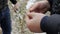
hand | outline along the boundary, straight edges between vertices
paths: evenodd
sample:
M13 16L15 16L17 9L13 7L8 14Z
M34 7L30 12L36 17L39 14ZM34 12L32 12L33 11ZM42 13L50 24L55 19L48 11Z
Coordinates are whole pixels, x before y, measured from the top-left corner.
M40 1L38 2L37 2L30 7L30 12L33 12L34 11L38 13L45 13L45 11L47 11L49 7L50 9L50 6L48 2L49 1Z
M18 11L19 6L20 6L19 2L15 4L13 8L15 12L17 9Z
M45 15L41 13L28 13L26 17L26 23L27 27L31 30L30 31L37 33L43 32L42 31L40 25L40 23L42 19Z

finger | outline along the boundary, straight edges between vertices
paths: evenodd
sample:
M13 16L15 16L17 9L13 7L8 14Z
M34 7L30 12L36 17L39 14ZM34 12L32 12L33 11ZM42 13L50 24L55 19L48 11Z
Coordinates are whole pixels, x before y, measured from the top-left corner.
M27 16L31 19L34 17L35 13L34 12L32 13L27 13Z
M36 13L34 12L28 12L30 11L26 12L26 15L30 18L28 19L32 19L32 16L30 16L30 13Z
M38 8L38 4L35 4L31 6L30 11L33 11Z
M25 19L26 23L30 22L34 19L31 19L26 15Z
M31 5L29 9L31 9L34 5L35 4Z
M27 15L25 19L26 24L32 23L33 19L29 19L29 17Z

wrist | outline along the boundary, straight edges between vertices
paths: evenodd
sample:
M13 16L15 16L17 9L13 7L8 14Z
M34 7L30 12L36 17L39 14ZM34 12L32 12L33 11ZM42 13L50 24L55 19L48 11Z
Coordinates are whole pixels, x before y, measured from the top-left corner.
M44 32L43 31L41 28L41 22L45 17L47 15L42 14L41 16L40 14L40 21L39 19L40 23L39 21L40 27L40 32ZM38 16L38 18L39 18L39 17Z
M46 23L48 19L47 20L48 16L45 16L41 21L40 26L42 31L45 32L46 32L47 28L46 30Z
M41 12L45 14L48 10L49 10L50 6L48 1L40 1L37 3L39 8L37 8L43 11Z
M44 1L43 4L45 7L42 9L46 8L45 11L48 11L50 9L50 5L48 1Z

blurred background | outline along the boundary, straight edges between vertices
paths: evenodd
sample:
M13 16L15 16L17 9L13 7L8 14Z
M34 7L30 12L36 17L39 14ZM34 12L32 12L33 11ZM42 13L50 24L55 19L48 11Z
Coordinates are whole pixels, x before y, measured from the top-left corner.
M25 17L24 17L26 13L29 9L29 7L33 4L38 1L42 1L40 0L17 0L20 4L20 5L19 9L15 12L13 9L12 3L9 1L9 4L8 2L11 12L10 10L11 14L12 26L12 32L10 33L15 34L46 34L44 33L36 33L30 32L28 28L26 26L25 19L24 21ZM1 27L0 29L0 34L2 33ZM49 12L48 13L49 15Z

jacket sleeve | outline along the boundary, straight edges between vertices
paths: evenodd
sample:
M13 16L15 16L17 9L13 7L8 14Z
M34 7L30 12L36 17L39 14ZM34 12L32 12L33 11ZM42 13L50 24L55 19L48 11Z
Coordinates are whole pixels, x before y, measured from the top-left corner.
M14 4L16 4L18 2L15 0L9 0Z
M48 0L48 1L50 5L50 7L49 12L51 10L53 2L53 0Z
M56 32L60 32L60 15L56 14L55 14L51 16L50 17L46 16L42 19L41 24L41 28L43 32L50 32L50 33L54 32L55 33Z
M52 6L53 0L48 0L48 1L50 5L51 6Z

